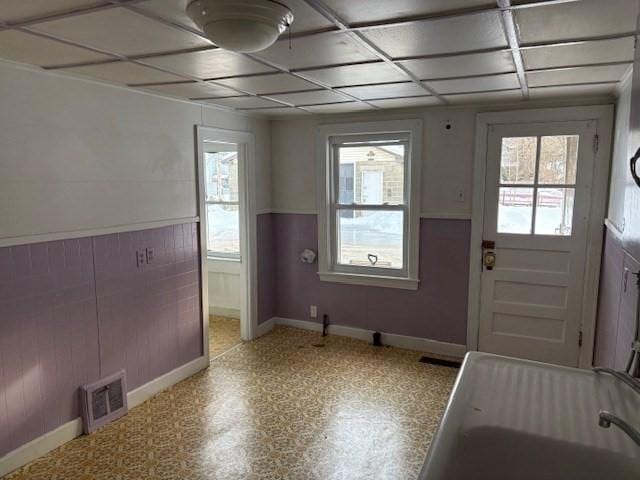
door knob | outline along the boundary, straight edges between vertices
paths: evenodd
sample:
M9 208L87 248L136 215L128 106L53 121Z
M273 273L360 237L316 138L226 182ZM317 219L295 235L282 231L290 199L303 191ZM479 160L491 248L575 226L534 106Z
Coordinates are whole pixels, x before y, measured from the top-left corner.
M495 252L491 251L486 251L483 256L483 263L484 267L488 270L492 270L494 267L496 263L496 256Z

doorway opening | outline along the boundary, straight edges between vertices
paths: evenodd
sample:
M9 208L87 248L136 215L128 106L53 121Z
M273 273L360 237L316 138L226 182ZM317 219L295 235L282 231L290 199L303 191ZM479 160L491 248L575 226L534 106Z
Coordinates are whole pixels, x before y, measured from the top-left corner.
M250 238L253 232L250 207L248 182L252 149L252 136L247 133L197 127L200 237L202 257L201 267L202 283L203 348L209 359L214 359L252 337L252 301L250 285L253 279L250 266L252 258Z

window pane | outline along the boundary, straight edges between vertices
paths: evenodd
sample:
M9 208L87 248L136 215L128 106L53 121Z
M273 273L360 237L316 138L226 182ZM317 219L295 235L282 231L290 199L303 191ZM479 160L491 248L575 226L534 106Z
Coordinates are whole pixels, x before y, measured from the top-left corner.
M207 204L207 250L210 252L227 255L239 255L240 250L239 233L239 209L238 205L231 205Z
M206 180L205 184L206 196L206 201L238 201L238 155L236 150L229 152L211 152L205 153L205 176Z
M535 233L539 235L547 235L570 236L572 229L572 222L574 205L575 189L571 188L558 188L548 189L538 189L537 200Z
M500 184L534 184L535 173L537 141L537 137L514 137L512 138L502 138Z
M338 211L337 220L337 263L345 265L369 267L403 269L403 221L404 213L400 211L368 211L347 209Z
M533 206L533 202L534 188L508 187L502 187L499 191L498 220L498 233L515 234L530 234L532 226Z
M539 172L539 184L576 184L576 172L578 152L578 146L579 136L575 135L565 136L547 136L541 138L541 150Z
M340 146L338 150L339 160L339 203L344 204L356 203L361 204L402 204L404 200L404 178L405 146L397 144L388 145L380 144L372 144L374 145Z

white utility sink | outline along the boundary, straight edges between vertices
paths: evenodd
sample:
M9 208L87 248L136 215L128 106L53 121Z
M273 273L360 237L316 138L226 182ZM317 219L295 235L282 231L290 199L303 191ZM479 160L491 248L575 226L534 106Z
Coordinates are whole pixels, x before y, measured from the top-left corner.
M640 395L611 375L476 352L467 354L448 404L420 475L419 480L456 480L460 479L487 480L605 480L640 480L640 448L627 435L614 425L606 429L598 426L599 412L606 409L640 430Z

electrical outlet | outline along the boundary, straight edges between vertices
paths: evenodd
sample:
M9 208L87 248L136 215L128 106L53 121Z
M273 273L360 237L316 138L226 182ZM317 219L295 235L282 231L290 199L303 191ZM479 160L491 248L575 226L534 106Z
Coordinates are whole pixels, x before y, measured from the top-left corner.
M136 250L137 264L138 269L146 264L146 251L144 250L138 250L137 252Z
M310 308L310 317L313 318L317 318L318 316L318 307L315 305L311 305Z
M148 264L152 264L154 261L154 248L147 248L146 251L146 263Z

